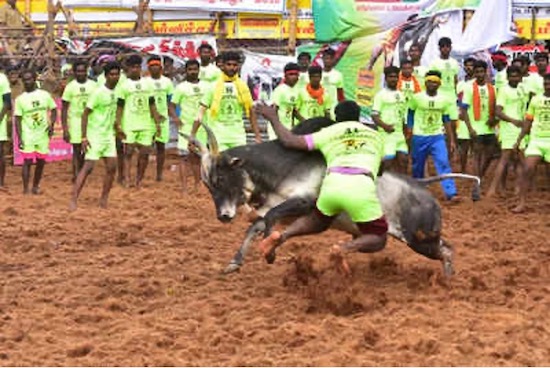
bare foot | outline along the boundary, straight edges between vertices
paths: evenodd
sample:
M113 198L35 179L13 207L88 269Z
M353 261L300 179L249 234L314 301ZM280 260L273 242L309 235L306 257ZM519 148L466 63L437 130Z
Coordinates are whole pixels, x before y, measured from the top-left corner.
M33 187L32 190L32 194L34 195L38 195L42 194L42 192L39 187Z
M0 192L7 192L9 191L8 188L3 185L1 186L0 187Z
M75 200L71 200L70 204L69 205L69 211L72 212L76 211L77 207L77 201Z
M99 206L104 209L105 209L109 206L107 204L108 200L105 198L101 198L99 202Z
M24 189L23 192L24 195L29 195L30 193L29 189Z
M260 249L266 260L270 264L274 262L275 258L275 251L277 247L281 242L281 233L277 231L273 231L269 236L261 241L259 245Z
M458 203L462 202L462 197L458 196L460 195L456 195L448 199L448 202L451 203Z
M331 262L333 262L337 269L344 274L344 275L349 276L351 275L351 271L350 267L340 246L341 245L334 245L331 247L330 254L330 258Z

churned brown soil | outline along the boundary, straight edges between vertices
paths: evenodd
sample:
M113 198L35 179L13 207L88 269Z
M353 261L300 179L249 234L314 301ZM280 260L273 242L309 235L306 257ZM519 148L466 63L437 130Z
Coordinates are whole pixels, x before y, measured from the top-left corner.
M154 183L150 166L145 187L141 191L114 186L108 210L96 207L104 168L99 164L84 190L77 212L69 213L70 171L68 162L47 165L40 196L21 196L20 168L8 169L9 192L0 192L0 365L126 365L250 365L259 366L354 365L550 365L550 193L543 169L538 178L536 198L529 201L529 213L514 216L508 209L516 203L513 199L467 201L455 206L443 205L445 237L456 246L456 273L450 283L443 280L439 263L421 257L392 239L384 251L373 255L356 254L349 257L353 276L346 278L330 266L329 246L348 236L335 232L291 241L281 249L276 264L266 265L255 247L240 273L225 275L219 274L236 251L247 224L243 216L228 226L217 222L212 201L205 189L188 196L180 195L176 172L166 170L165 183Z

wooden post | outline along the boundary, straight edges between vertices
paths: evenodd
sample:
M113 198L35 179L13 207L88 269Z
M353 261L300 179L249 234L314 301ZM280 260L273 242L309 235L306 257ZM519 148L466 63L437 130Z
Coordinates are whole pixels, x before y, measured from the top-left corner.
M48 19L44 33L44 45L46 49L48 57L46 59L47 71L44 79L56 79L54 70L55 48L55 41L54 31L55 19L58 9L58 7L54 4L54 0L48 0Z
M532 7L531 10L531 43L534 43L536 38L536 22L537 16L536 18L537 9L536 7Z
M143 34L144 30L144 17L146 2L146 0L139 0L139 3L137 9L135 9L137 16L135 27L135 32L140 35Z
M288 51L289 55L294 55L296 50L297 36L297 24L298 4L298 0L289 0L290 6L289 28Z

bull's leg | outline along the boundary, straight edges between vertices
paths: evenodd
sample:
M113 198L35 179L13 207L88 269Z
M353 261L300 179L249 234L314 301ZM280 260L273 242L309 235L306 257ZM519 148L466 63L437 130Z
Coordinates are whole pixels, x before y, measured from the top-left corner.
M251 245L258 236L262 233L267 236L271 233L271 229L280 219L291 216L293 217L302 216L309 213L314 206L314 201L306 198L291 198L268 211L264 217L256 220L247 230L243 243L227 267L224 272L229 273L236 271L241 267L244 262L244 259Z

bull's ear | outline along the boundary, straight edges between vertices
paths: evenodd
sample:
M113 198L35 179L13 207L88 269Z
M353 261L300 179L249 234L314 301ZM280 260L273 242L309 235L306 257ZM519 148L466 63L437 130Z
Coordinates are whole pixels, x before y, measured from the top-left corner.
M232 157L230 160L230 166L233 167L239 167L243 165L244 162L245 161L240 158L236 157Z

